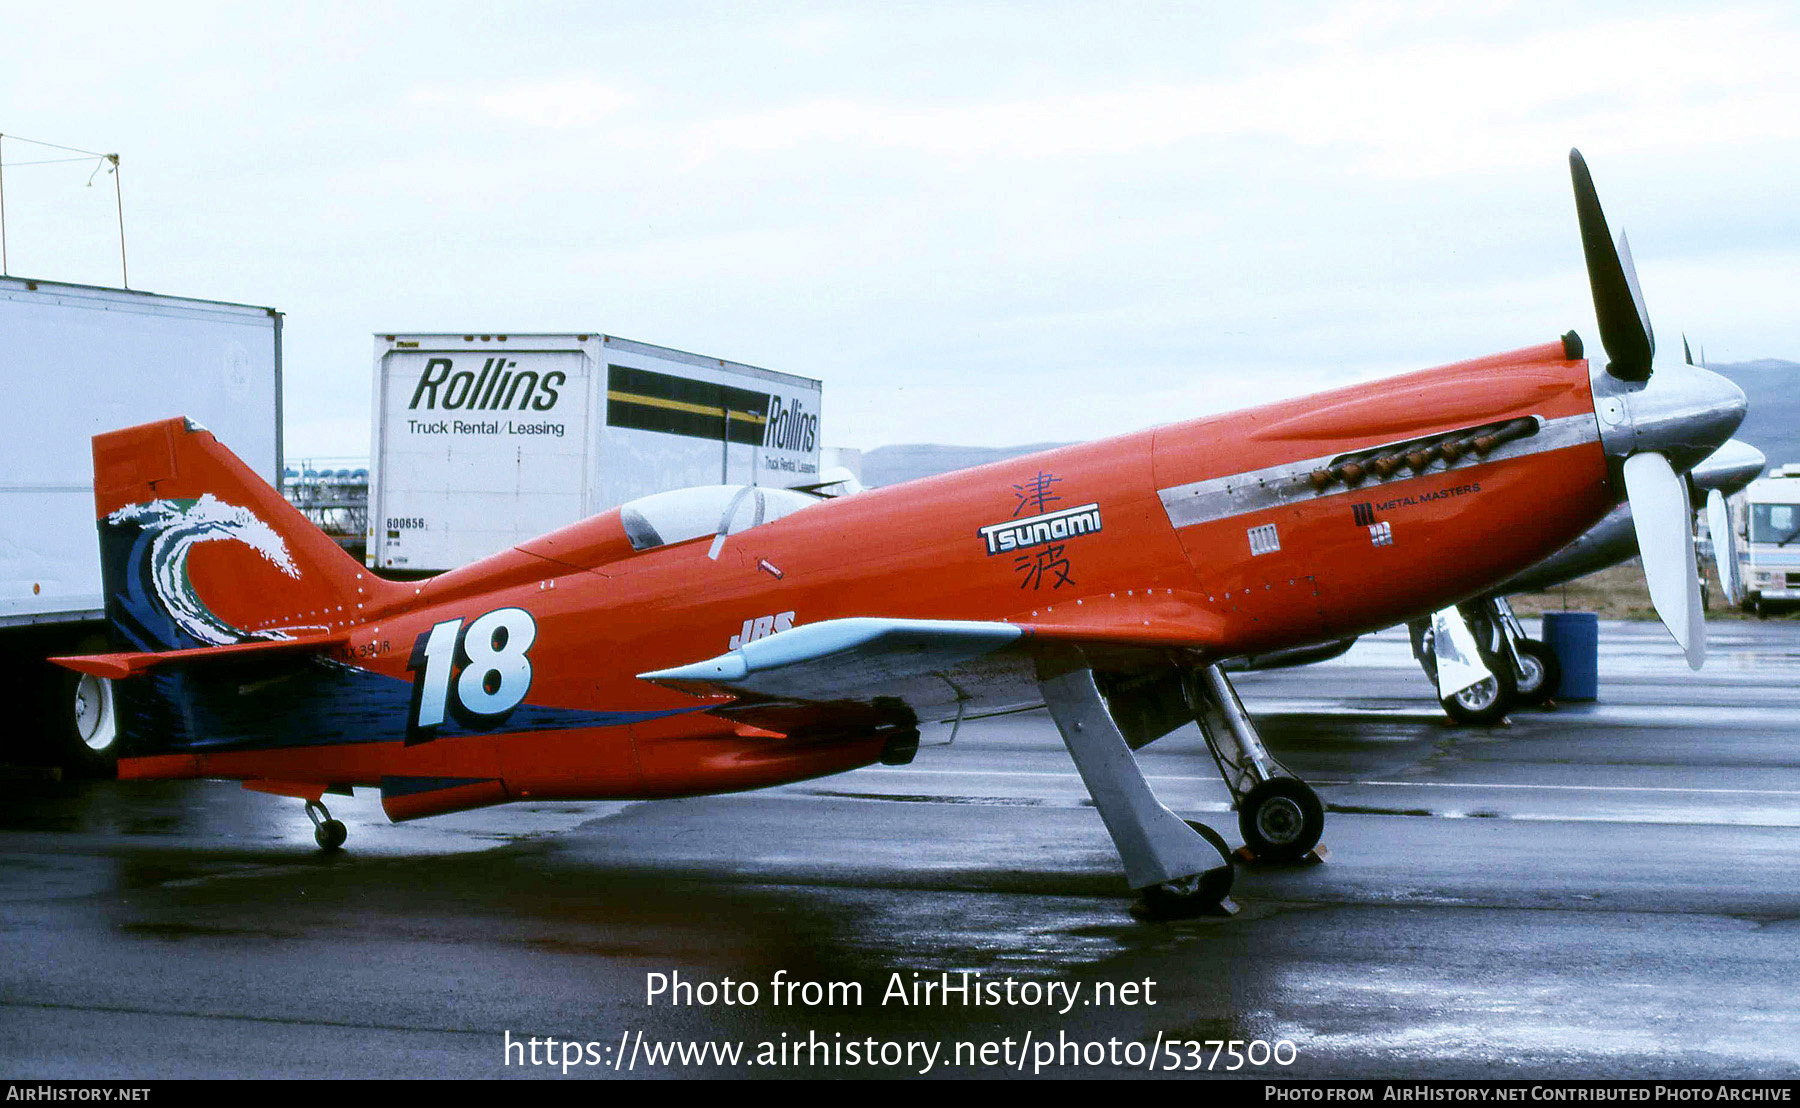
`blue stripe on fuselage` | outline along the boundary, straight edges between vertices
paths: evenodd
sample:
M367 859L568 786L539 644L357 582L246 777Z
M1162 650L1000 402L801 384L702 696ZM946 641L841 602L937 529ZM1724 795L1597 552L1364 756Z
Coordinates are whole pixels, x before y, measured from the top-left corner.
M291 660L219 663L147 675L114 683L119 712L122 756L135 757L171 753L252 750L406 741L413 683L323 658L311 658L299 663ZM525 704L485 726L451 718L427 736L432 739L481 734L502 734L610 727L702 710L698 707L647 711L595 711Z

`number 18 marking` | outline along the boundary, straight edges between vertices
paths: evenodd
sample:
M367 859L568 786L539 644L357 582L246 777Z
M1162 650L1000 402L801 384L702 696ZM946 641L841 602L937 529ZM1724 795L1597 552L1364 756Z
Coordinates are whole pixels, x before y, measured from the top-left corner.
M415 708L409 732L429 731L443 724L447 716L468 717L475 726L494 723L522 703L531 685L532 671L527 652L535 640L536 626L530 613L518 607L493 610L473 620L463 632L461 619L441 621L419 636L407 668L415 672ZM460 666L460 677L453 672Z

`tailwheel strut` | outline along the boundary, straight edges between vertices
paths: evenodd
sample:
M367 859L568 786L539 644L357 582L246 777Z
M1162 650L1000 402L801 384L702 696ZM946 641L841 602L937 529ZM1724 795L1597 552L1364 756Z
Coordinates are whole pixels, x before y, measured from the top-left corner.
M333 818L323 803L316 800L307 800L305 810L315 827L315 839L322 852L334 852L341 848L347 838L347 829L343 823Z
M1192 673L1184 686L1189 704L1239 815L1239 829L1246 843L1240 858L1257 863L1322 862L1327 852L1319 845L1324 823L1324 806L1314 790L1279 764L1268 753L1233 686L1216 664Z
M1059 668L1039 662L1039 685L1047 706L1124 864L1127 880L1142 896L1142 915L1151 919L1172 919L1234 914L1237 908L1228 897L1234 874L1233 860L1222 838L1209 828L1184 821L1156 799L1096 683L1091 668Z

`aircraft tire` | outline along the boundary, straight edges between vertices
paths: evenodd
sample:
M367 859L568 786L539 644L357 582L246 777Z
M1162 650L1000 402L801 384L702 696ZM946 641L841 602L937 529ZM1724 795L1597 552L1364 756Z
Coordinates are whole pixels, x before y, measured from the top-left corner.
M1521 639L1515 645L1527 675L1516 681L1516 693L1519 704L1530 706L1542 705L1551 699L1560 683L1561 674L1560 663L1553 649L1539 640Z
M315 828L315 840L322 851L334 852L341 848L347 838L347 829L341 821L330 819L318 824Z
M1318 842L1323 830L1324 812L1322 803L1312 788L1295 777L1277 777L1263 781L1245 796L1239 807L1240 832L1249 848L1259 861L1284 862L1301 860Z
M1234 880L1235 866L1228 845L1221 835L1205 824L1189 820L1186 824L1208 841L1221 855L1221 865L1178 882L1163 883L1141 890L1144 917L1155 920L1175 920L1222 913Z
M1434 637L1430 623L1426 621L1415 621L1407 625L1414 656L1427 679L1435 686L1437 682Z
M1491 677L1466 690L1440 699L1440 704L1447 715L1455 722L1466 725L1489 726L1499 723L1516 703L1516 687L1508 665L1490 666Z
M47 665L49 679L45 684L46 699L43 717L45 732L54 746L53 755L57 763L85 777L112 777L117 771L118 722L112 682L107 679ZM109 649L105 639L89 635L68 652L77 654L96 653Z

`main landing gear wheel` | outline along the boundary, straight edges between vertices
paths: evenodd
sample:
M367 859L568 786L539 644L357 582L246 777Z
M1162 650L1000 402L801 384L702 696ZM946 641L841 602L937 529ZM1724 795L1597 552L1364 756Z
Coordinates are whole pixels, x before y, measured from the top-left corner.
M1516 697L1516 687L1508 667L1490 662L1491 677L1440 701L1442 708L1451 719L1462 724L1487 726L1499 723L1514 704Z
M344 824L330 817L330 813L323 804L317 801L307 801L306 806L306 813L315 825L315 840L322 851L329 853L337 851L347 839L347 830Z
M1295 777L1273 777L1253 787L1239 805L1239 828L1247 846L1259 861L1299 861L1316 846L1322 833L1324 812L1322 803L1312 788Z
M1551 700L1560 683L1560 662L1552 649L1540 640L1520 639L1515 644L1523 674L1517 678L1516 690L1519 703L1531 706L1541 705Z
M1220 866L1180 880L1147 887L1142 890L1144 916L1157 920L1185 919L1205 915L1227 915L1236 909L1227 906L1226 899L1234 882L1235 868L1228 846L1223 837L1205 824L1190 820L1184 822L1217 850L1221 858Z

